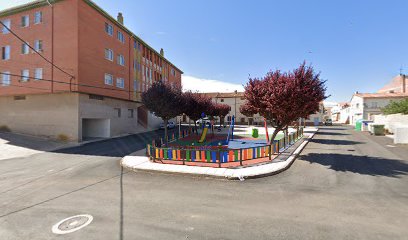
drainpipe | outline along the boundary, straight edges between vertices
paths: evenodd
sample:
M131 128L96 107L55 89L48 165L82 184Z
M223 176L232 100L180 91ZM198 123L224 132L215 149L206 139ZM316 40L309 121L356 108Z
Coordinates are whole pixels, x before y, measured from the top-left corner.
M404 74L401 75L402 79L402 93L406 93L406 75Z

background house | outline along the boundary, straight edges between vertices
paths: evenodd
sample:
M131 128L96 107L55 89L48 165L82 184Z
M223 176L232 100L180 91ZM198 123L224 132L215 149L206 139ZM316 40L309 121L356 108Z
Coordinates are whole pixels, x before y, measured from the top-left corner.
M368 120L374 120L374 116L382 113L381 109L388 105L392 101L399 101L405 98L408 98L408 93L355 93L352 97L350 104L350 124L353 125L355 124L357 120L363 119Z
M356 92L352 97L350 103L349 116L350 124L354 125L358 119L374 120L374 116L382 114L381 109L388 105L392 101L399 101L403 99L408 98L408 92L407 94L408 87L407 78L405 74L400 74L394 78L376 93L360 93Z

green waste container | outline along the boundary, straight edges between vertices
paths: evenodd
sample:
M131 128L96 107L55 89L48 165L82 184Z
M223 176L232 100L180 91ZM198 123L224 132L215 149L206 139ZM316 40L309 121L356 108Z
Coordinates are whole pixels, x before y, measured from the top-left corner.
M356 131L361 131L362 127L362 120L358 120L356 123L355 128Z
M254 128L252 130L252 137L254 138L258 138L259 136L258 129Z
M374 135L384 135L384 125L379 124L375 124L374 126L373 124L373 129Z

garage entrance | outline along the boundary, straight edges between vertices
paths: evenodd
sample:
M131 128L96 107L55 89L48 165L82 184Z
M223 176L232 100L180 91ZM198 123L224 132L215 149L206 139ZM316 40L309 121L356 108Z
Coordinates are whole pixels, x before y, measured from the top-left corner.
M82 119L82 140L98 138L109 138L110 136L110 119Z

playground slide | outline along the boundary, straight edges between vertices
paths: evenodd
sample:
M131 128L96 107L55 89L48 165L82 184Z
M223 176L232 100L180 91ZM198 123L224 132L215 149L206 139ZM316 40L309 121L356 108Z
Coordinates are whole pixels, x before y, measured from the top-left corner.
M230 138L233 139L233 135L235 120L235 116L232 116L232 119L228 133L227 139L226 142L228 144L230 140Z
M203 130L202 134L200 138L199 143L203 143L205 141L207 133L209 128L207 127L206 126Z

